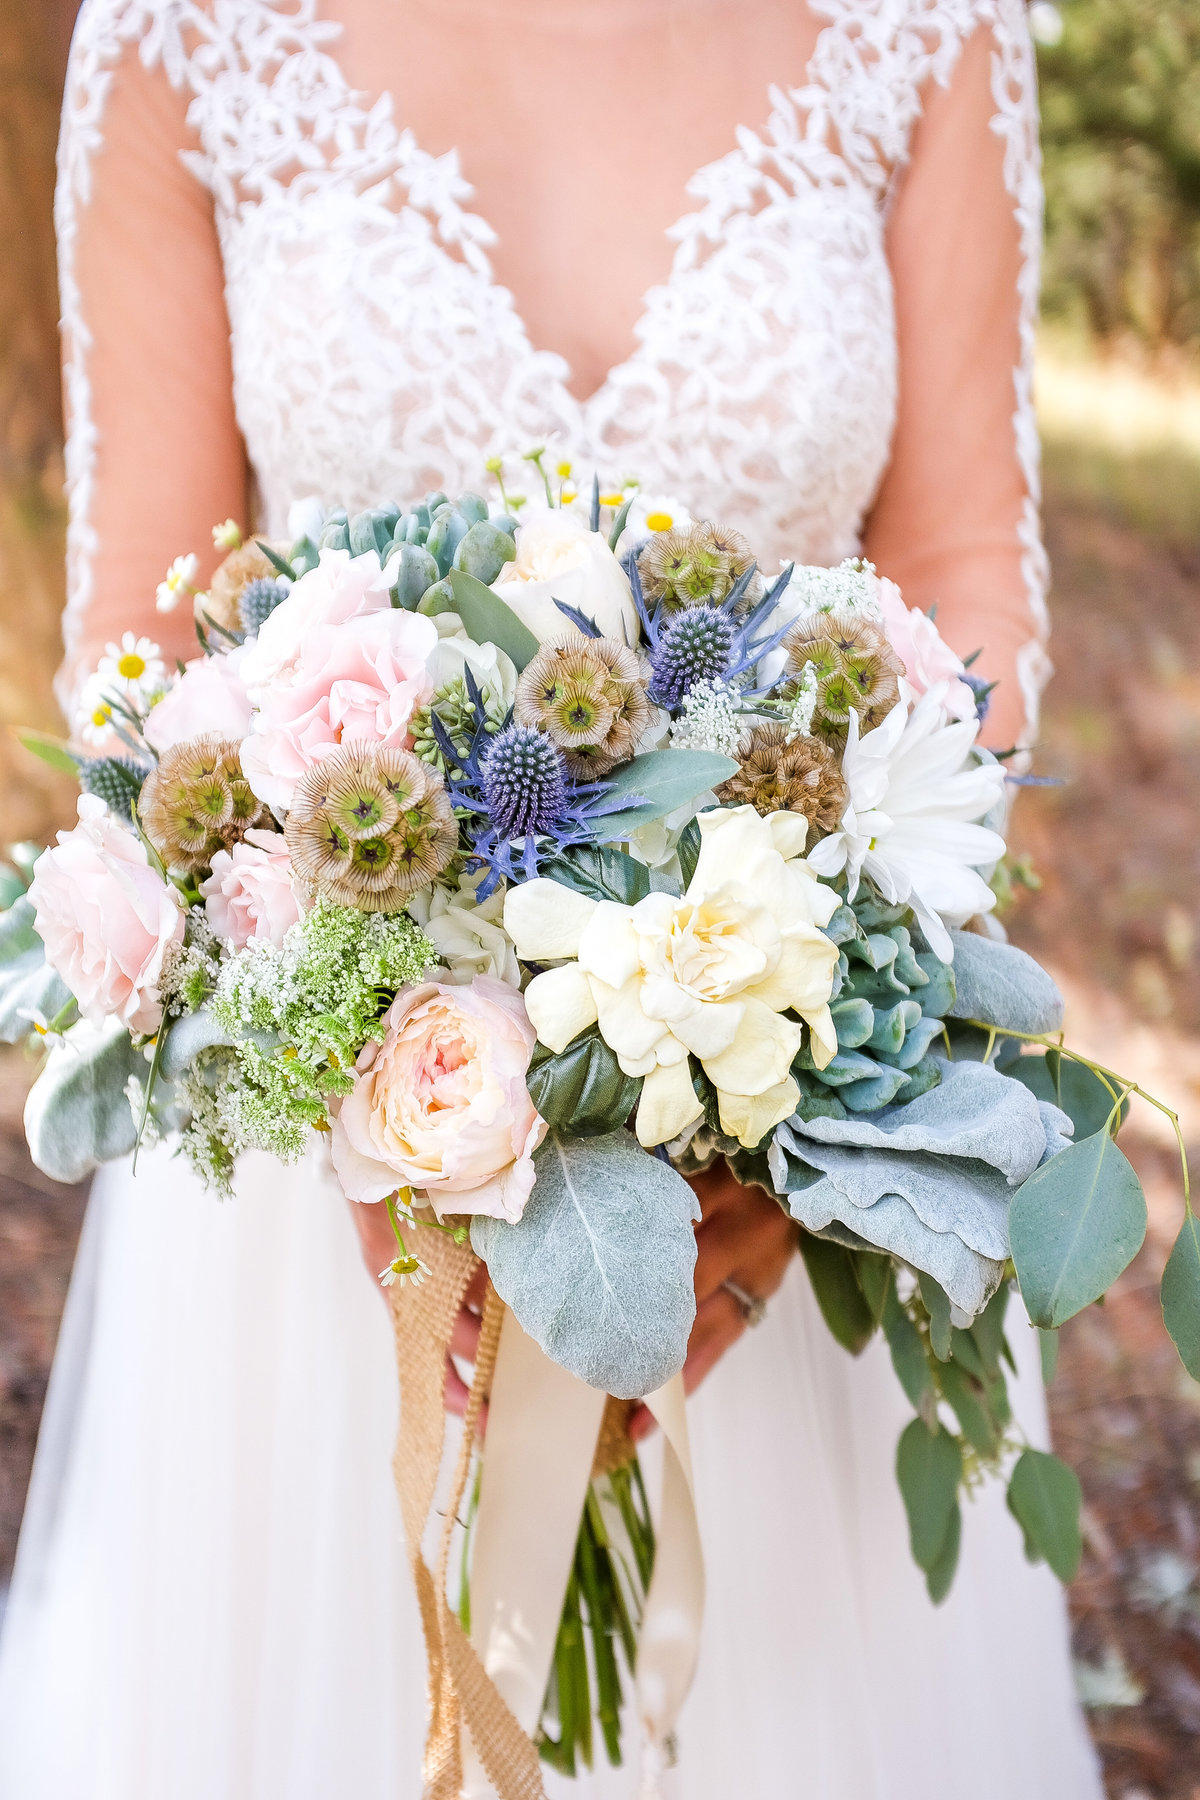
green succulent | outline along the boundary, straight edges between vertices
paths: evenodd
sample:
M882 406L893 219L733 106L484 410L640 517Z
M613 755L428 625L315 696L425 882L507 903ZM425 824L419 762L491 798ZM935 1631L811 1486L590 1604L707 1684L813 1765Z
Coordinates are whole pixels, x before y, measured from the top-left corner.
M348 550L353 556L375 552L384 564L399 555L398 575L392 591L394 605L415 611L425 594L444 580L454 567L489 585L515 555L516 520L506 517L491 520L486 499L468 491L452 502L442 491L434 491L407 511L394 504L349 514L343 507L328 514L317 542L304 538L294 546L288 563L296 576L315 565L322 549ZM426 611L445 610L434 605Z

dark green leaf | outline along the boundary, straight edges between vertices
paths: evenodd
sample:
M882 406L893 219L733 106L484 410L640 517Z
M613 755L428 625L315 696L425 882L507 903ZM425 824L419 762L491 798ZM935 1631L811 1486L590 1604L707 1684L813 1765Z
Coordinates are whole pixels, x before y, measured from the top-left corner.
M612 845L578 845L541 861L539 873L593 899L614 901L621 904L634 905L651 891L650 873L644 864Z
M1166 1265L1161 1286L1161 1302L1164 1321L1184 1365L1193 1377L1200 1380L1200 1225L1189 1206L1182 1228Z
M931 1408L934 1392L926 1351L920 1334L898 1299L893 1282L886 1297L882 1324L889 1346L895 1371L910 1402L918 1412L927 1412Z
M531 1061L527 1078L529 1093L539 1114L552 1128L583 1137L604 1135L624 1125L638 1100L642 1080L626 1076L594 1026L574 1039L563 1052L555 1055L539 1044Z
M964 1437L983 1456L990 1457L998 1450L1001 1434L998 1423L992 1414L985 1386L952 1360L941 1369L941 1383L944 1396L954 1412Z
M921 1420L915 1419L902 1432L897 1451L897 1476L908 1519L912 1554L919 1567L928 1572L936 1566L945 1545L957 1501L957 1492L963 1469L959 1442L939 1424L931 1432Z
M1048 1331L1039 1328L1039 1347L1043 1382L1047 1387L1053 1381L1057 1366L1059 1346L1059 1339L1057 1331Z
M961 1544L962 1528L961 1508L956 1502L951 1512L950 1521L942 1547L933 1565L926 1573L926 1585L930 1598L935 1605L940 1604L948 1594L956 1571Z
M677 847L677 853L680 865L684 892L690 884L695 872L701 846L700 830L696 820L692 818L687 824L680 835Z
M1008 1485L1007 1504L1024 1533L1026 1554L1031 1561L1045 1560L1061 1581L1071 1582L1078 1571L1082 1548L1080 1523L1081 1487L1075 1472L1050 1453L1027 1448L1017 1461Z
M1030 1176L1015 1193L1010 1214L1011 1246L1023 1297L1033 1323L1048 1329L1057 1327L1102 1294L1129 1264L1144 1240L1147 1216L1144 1194L1135 1172L1110 1136L1103 1130L1064 1150Z
M951 1355L954 1362L980 1382L985 1382L988 1378L988 1373L978 1346L970 1331L954 1328L951 1333Z
M952 1331L949 1298L934 1277L921 1270L918 1275L921 1297L930 1318L930 1333L931 1345L939 1361L946 1362L950 1358L952 1345Z
M279 574L294 582L297 577L295 568L287 559L279 554L268 544L260 540L255 540L257 547L266 557Z
M855 1266L859 1284L875 1322L881 1324L888 1297L893 1285L893 1266L890 1256L864 1253L857 1257Z
M1004 1320L1011 1289L1008 1280L1002 1282L982 1313L977 1317L970 1328L970 1334L978 1349L987 1375L994 1380L999 1375L1004 1345Z
M454 605L469 636L479 643L492 643L506 652L520 673L537 653L539 646L537 639L498 595L472 576L460 570L452 569L447 578L452 592Z
M616 840L627 836L643 824L657 820L688 801L723 783L738 769L735 761L712 752L699 750L669 749L646 752L615 770L605 779L612 797L637 796L639 801L618 812L596 817L590 827L593 837L602 840Z
M1021 1081L1039 1098L1060 1106L1074 1122L1076 1142L1094 1135L1103 1129L1112 1111L1114 1095L1101 1079L1085 1065L1063 1057L1057 1051L1048 1051L1045 1056L1023 1055L1009 1064L1005 1073ZM1122 1105L1120 1123L1130 1110L1127 1099ZM1059 1081L1055 1079L1054 1057L1059 1062Z
M854 1253L837 1244L804 1232L801 1236L800 1247L818 1304L826 1323L835 1339L854 1355L859 1354L875 1332L875 1321L856 1277Z

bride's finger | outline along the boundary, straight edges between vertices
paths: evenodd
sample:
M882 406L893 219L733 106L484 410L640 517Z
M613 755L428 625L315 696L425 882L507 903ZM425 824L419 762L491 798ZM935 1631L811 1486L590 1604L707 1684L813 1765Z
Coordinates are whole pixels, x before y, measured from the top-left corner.
M446 1411L460 1417L464 1416L469 1395L469 1390L449 1356L447 1356L444 1395L444 1402Z
M481 1328L481 1320L479 1314L470 1310L465 1302L455 1317L450 1340L450 1354L473 1364L476 1358Z

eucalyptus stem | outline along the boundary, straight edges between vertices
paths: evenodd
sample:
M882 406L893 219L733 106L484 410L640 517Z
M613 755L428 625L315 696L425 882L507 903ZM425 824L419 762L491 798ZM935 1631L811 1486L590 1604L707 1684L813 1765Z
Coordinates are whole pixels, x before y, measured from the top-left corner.
M1175 1134L1181 1162L1185 1209L1191 1215L1190 1178L1186 1144L1178 1114L1165 1103L1146 1091L1136 1082L1068 1047L1062 1033L1033 1035L969 1019L958 1022L989 1033L988 1056L998 1036L1041 1046L1088 1068L1103 1084L1114 1098L1115 1104L1109 1123L1130 1095L1135 1095L1153 1107L1170 1120ZM1117 1089L1123 1090L1118 1096Z

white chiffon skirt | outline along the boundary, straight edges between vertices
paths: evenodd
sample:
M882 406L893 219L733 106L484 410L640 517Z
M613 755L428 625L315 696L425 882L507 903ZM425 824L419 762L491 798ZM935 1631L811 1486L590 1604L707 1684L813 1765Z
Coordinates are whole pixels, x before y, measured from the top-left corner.
M347 1207L310 1166L291 1171L249 1158L237 1200L224 1204L201 1192L181 1164L158 1152L96 1178L58 1347L0 1653L0 1798L22 1800L419 1800L425 1666L389 1470L397 1398L389 1328L360 1260ZM853 1361L827 1335L798 1260L762 1327L738 1343L689 1407L710 1590L700 1671L680 1726L680 1767L668 1778L672 1800L922 1800L938 1790L985 1800L1100 1800L1102 1785L1072 1692L1064 1599L1047 1570L1028 1566L998 1485L967 1506L961 1566L949 1601L934 1609L911 1562L892 1458L908 1409L880 1343ZM1031 1439L1045 1441L1045 1414L1034 1333L1015 1321L1016 1408ZM546 1783L555 1800L631 1800L637 1789L635 1746L629 1769Z

